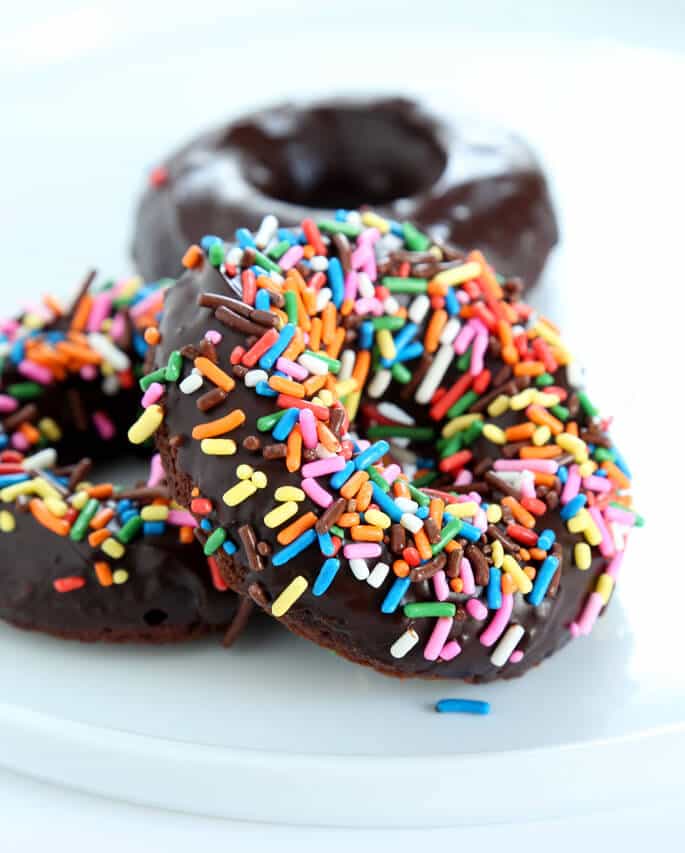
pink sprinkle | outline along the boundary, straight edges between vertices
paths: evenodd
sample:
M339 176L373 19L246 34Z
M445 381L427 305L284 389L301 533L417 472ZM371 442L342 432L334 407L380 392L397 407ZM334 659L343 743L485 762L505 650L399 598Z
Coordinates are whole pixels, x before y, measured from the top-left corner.
M159 485L165 478L165 473L161 461L160 454L154 454L151 460L149 477L147 483L147 487L153 487Z
M165 388L161 383L153 382L147 389L142 397L141 404L143 408L147 408L158 401L162 396L164 394Z
M479 329L473 344L469 371L472 376L476 376L483 371L484 364L483 358L488 346L489 338L487 330L483 324L479 321L473 321L478 323Z
M615 553L615 549L613 539L607 527L600 511L598 507L594 506L589 508L589 512L599 531L601 536L601 540L599 546L600 551L604 557L612 557Z
M368 542L361 542L359 543L349 544L345 545L343 550L344 556L348 559L369 559L381 556L381 547L378 543Z
M512 612L513 604L513 596L505 593L502 597L502 605L496 612L488 627L483 632L480 637L481 644L487 647L491 647L499 638L504 631L509 621Z
M358 293L358 278L357 274L354 270L350 270L345 277L344 300L348 302L354 302Z
M139 302L130 309L130 313L132 317L137 318L142 315L149 313L155 313L158 309L162 307L163 301L163 291L159 290L152 293Z
M371 244L367 244L361 243L352 253L350 259L351 266L356 270L360 269L366 265L370 256L373 254L373 248Z
M204 338L210 343L214 345L218 345L222 341L223 337L221 333L215 330L210 329L205 332Z
M312 501L325 508L329 506L333 501L332 495L319 485L315 479L303 479L301 483L302 488Z
M24 452L28 450L30 446L29 442L26 437L22 433L18 431L12 434L11 443L14 449Z
M581 482L581 478L578 466L576 465L572 465L569 470L567 480L562 491L560 499L562 504L565 504L569 502L578 494Z
M494 464L495 470L506 471L523 471L528 470L552 474L556 474L558 469L558 464L555 460L537 459L513 460L505 459L497 459Z
M79 374L84 381L93 381L97 376L97 370L94 365L86 364L79 370Z
M301 409L299 413L299 422L303 440L305 447L309 449L317 448L318 438L316 428L316 419L313 413L308 409Z
M53 380L53 372L48 368L34 363L27 360L22 360L18 366L18 372L27 378L43 385L49 385Z
M482 496L477 492L471 491L468 495L464 496L467 500L475 502L479 504L482 502Z
M516 648L511 654L509 658L509 663L515 664L521 661L524 656L524 652Z
M17 410L19 406L18 401L11 397L7 395L0 394L0 413L4 414L13 412Z
M93 413L93 422L99 435L102 439L107 441L112 439L116 433L114 425L107 415L99 411Z
M199 525L193 515L189 512L184 510L171 509L168 514L167 521L170 525L177 526L191 527L194 528Z
M401 474L401 469L399 465L393 463L383 470L383 475L384 479L390 484L392 485L397 478Z
M362 271L368 276L371 281L376 281L377 277L377 269L375 253L371 252L367 257L362 267Z
M449 595L449 589L444 570L439 570L433 577L433 584L436 597L438 601L443 601L447 599Z
M454 341L453 346L455 352L460 355L464 353L475 336L476 335L477 327L471 319L470 321L461 328Z
M357 300L355 304L355 310L357 314L362 315L370 314L375 316L379 316L383 314L383 305L376 297L364 297Z
M284 270L289 270L299 262L303 256L304 252L303 246L299 245L294 245L282 255L278 262L279 266Z
M438 617L430 637L424 649L424 659L432 661L437 660L444 646L454 621L452 617Z
M357 442L358 447L360 451L366 450L370 445L370 441L362 439L359 439Z
M332 456L332 457L320 459L307 463L302 466L301 472L302 476L306 478L323 476L337 472L343 469L346 463L342 456Z
M488 525L485 511L480 507L475 514L472 522L474 526L478 529L483 532L486 530Z
M604 511L604 515L607 521L613 522L632 527L635 523L635 516L631 512L620 509L616 507L608 506Z
M456 640L449 640L443 647L440 653L440 658L445 661L449 661L457 656L461 653L461 648Z
M580 634L586 636L590 634L599 614L604 606L604 602L602 596L596 592L592 592L586 603L580 618L577 623L577 627Z
M8 337L12 338L20 328L20 324L16 320L8 319L0 322L0 332L5 333Z
M615 581L616 580L620 571L624 557L625 552L620 550L613 558L606 568L605 573L612 577Z
M591 475L584 478L582 482L584 488L592 491L604 493L611 491L612 485L608 478Z
M488 614L488 609L483 602L476 598L470 598L466 604L466 609L471 616L478 621L482 621L486 619Z
M575 639L579 637L581 633L578 623L574 621L569 626L569 630L573 638Z
M298 381L303 381L308 377L309 371L301 365L281 356L278 359L276 363L276 368Z
M358 237L357 240L358 245L374 245L379 240L381 235L379 230L374 226L363 230Z
M458 474L455 480L455 484L459 486L468 485L473 481L473 477L471 472L463 468Z
M121 341L126 330L126 324L123 312L118 312L114 317L110 329L110 336L115 343L117 343Z
M107 317L111 309L112 303L112 296L111 291L99 294L95 299L90 312L87 323L87 331L91 332L95 332L99 331L103 322Z
M464 594L471 595L475 593L475 580L470 562L467 557L462 557L460 562L459 575L462 581Z
M520 488L521 496L536 499L535 481L533 476L522 476L520 482Z

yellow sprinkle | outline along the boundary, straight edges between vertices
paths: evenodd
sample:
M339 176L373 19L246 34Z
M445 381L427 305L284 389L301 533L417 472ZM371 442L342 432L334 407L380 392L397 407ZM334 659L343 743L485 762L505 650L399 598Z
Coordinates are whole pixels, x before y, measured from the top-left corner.
M388 359L394 359L396 355L396 349L393 337L389 329L379 329L376 334L376 338L381 356Z
M502 512L500 504L489 504L486 513L486 517L489 523L495 524L499 522L502 517Z
M515 395L510 398L510 406L512 410L517 411L524 409L533 403L536 395L536 390L529 388Z
M38 329L42 327L44 322L42 318L38 315L34 313L29 313L24 316L22 320L23 325L27 328L32 329Z
M358 384L357 380L352 377L336 384L335 391L337 397L341 399L358 390Z
M161 424L164 417L164 412L161 406L154 404L149 406L131 427L128 432L129 441L134 444L141 444L154 434Z
M365 512L364 518L365 522L385 530L391 526L391 518L383 512L377 509L370 509Z
M556 394L539 391L534 391L534 403L544 407L550 407L559 404L561 401L560 397Z
M335 397L331 391L327 389L321 389L318 396L321 404L327 407L332 405L335 401Z
M505 413L509 409L511 398L508 396L503 394L496 397L488 407L487 412L490 417L498 417Z
M600 594L605 605L607 604L611 596L614 586L614 578L604 572L598 579L596 587L596 592Z
M451 420L443 427L442 432L443 437L448 438L460 431L465 430L475 422L482 420L482 415L475 413L457 416Z
M367 227L372 228L376 227L381 234L387 234L390 229L390 224L388 221L372 211L367 211L361 214L361 222Z
M141 509L140 514L143 521L166 521L169 513L169 507L162 505L149 505Z
M251 481L256 488L261 489L265 488L268 484L268 480L267 476L264 472L260 471L255 471L251 477Z
M476 278L481 275L481 265L476 262L469 262L456 267L451 268L437 274L432 280L436 283L451 286L461 284Z
M443 257L442 251L438 245L434 245L427 251L435 256L437 260L442 261Z
M344 402L344 407L351 422L355 420L361 397L361 392L358 391L349 395Z
M121 584L125 583L129 579L129 575L128 571L122 568L120 568L115 570L112 574L112 580L114 584Z
M237 446L234 440L230 439L222 439L214 438L212 439L203 439L200 444L202 452L208 455L234 455L237 450Z
M503 563L504 552L502 544L499 540L495 540L492 542L491 553L493 564L497 568L501 568Z
M18 496L26 494L31 494L33 491L32 481L31 480L5 487L0 493L0 500L7 503L13 502Z
M79 510L83 509L85 505L89 500L89 496L85 490L78 490L73 496L70 501L72 507Z
M251 478L254 472L253 467L247 464L240 464L236 470L237 477L241 480L247 480Z
M589 545L585 542L577 542L574 547L574 557L577 568L581 570L586 570L590 568L592 560L591 550Z
M600 531L591 516L588 513L589 520L583 532L586 540L591 546L597 546L602 540L602 536Z
M567 525L569 532L574 533L579 533L584 531L588 525L592 521L591 517L586 509L582 508L572 518L568 520Z
M560 337L557 333L541 320L537 320L533 327L532 331L542 338L551 345L563 347Z
M465 501L462 502L447 504L444 511L454 517L460 518L473 517L480 507L475 501Z
M589 459L579 464L579 472L581 477L585 477L589 476L595 472L597 468L597 463L593 460Z
M503 556L502 565L503 570L510 574L516 586L522 594L526 594L530 592L533 585L531 580L525 573L517 561L511 555L507 554Z
M272 528L278 527L298 512L298 504L293 501L288 501L279 505L273 509L264 516L264 522L267 527Z
M538 427L535 431L532 438L533 444L536 446L542 446L546 444L549 440L551 436L551 431L549 427L545 425Z
M119 559L125 554L125 548L121 543L110 537L103 542L100 549L106 554L113 559Z
M7 510L2 510L0 513L0 532L7 533L12 532L16 526L16 522L13 515Z
M60 440L62 436L62 432L58 424L51 418L41 418L38 424L39 429L42 435L50 441L55 442Z
M506 443L506 437L504 431L494 424L488 423L483 427L482 433L484 437L495 444L502 445Z
M303 490L294 486L281 486L275 490L275 498L279 501L293 501L300 502L304 500L306 496Z
M578 437L569 433L563 432L556 436L556 443L563 449L568 452L573 454L576 462L582 463L588 460L588 451L586 443Z
M61 498L60 494L51 483L41 477L33 479L34 491L37 494L45 500L49 498L54 498L58 500Z
M294 578L291 582L281 593L275 600L272 605L272 615L279 617L285 614L303 593L307 589L308 583L306 579L301 575Z
M52 515L61 518L68 512L69 507L64 501L58 498L49 497L44 500L46 506Z
M224 493L223 498L224 503L229 506L236 506L253 495L258 490L251 480L243 480Z

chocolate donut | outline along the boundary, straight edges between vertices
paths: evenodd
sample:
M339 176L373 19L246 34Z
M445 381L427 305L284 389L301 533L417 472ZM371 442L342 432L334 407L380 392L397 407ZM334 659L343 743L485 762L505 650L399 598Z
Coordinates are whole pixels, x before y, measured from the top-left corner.
M152 336L163 296L163 286L146 287L138 280L108 283L94 293L91 273L83 284L71 309L65 311L52 296L2 326L0 390L0 542L4 551L0 576L0 617L13 624L70 639L163 642L185 639L231 625L239 601L219 575L215 561L208 562L194 533L195 519L170 502L158 458L154 456L149 485L122 491L107 483L88 483L94 460L114 460L128 445L125 428L137 410L136 374L140 374L147 345L140 330L148 327ZM233 637L251 609L244 603L229 638Z
M454 125L404 98L323 101L300 106L285 104L253 113L195 139L154 168L138 209L133 254L139 270L148 280L180 273L180 259L187 246L208 234L232 237L241 226L255 230L268 212L287 222L330 217L334 209L372 205L379 214L402 221L407 219L426 229L435 238L481 249L501 272L520 275L531 285L536 281L559 235L542 168L526 143L512 133L467 118Z
M386 674L487 680L521 674L578 635L588 633L609 599L622 560L627 531L641 520L630 508L629 472L591 401L578 385L574 363L555 326L519 300L520 285L495 275L479 251L464 254L448 246L413 249L424 235L412 226L381 222L369 229L352 213L335 220L305 221L301 228L281 229L266 249L237 249L211 237L185 254L188 271L166 295L161 343L153 351L158 370L181 353L183 363L178 382L167 381L153 417L134 429L155 434L174 497L201 518L227 582L299 634ZM362 439L348 433L349 421L357 428ZM213 349L199 351L209 336Z

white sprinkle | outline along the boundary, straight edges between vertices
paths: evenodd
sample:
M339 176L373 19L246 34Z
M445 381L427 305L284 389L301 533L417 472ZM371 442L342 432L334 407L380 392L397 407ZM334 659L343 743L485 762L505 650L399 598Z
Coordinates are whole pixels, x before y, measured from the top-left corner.
M316 312L320 313L331 300L332 294L330 288L322 287L318 292L316 299Z
M391 232L388 232L379 239L376 245L377 251L380 256L402 249L403 244L403 239L399 237Z
M315 272L323 272L327 271L328 267L328 259L324 256L318 255L310 258L310 265L311 269Z
M375 288L368 275L363 272L358 272L358 291L360 296L366 298L373 298L375 295Z
M361 581L366 580L370 574L367 561L363 559L353 558L349 560L350 567L355 577Z
M408 311L408 316L410 321L416 324L420 324L425 317L430 307L430 298L425 294L419 294L414 299L410 305Z
M284 277L275 271L271 271L269 275L272 281L278 285L282 285L285 281Z
M345 349L340 356L341 367L337 375L337 381L341 382L350 378L353 370L356 358L356 355L354 351L350 349Z
M405 497L396 497L395 502L396 506L404 513L415 513L418 508L418 503L409 498Z
M347 213L346 217L346 221L351 224L356 225L361 225L361 215L358 211L352 210Z
M298 363L312 374L322 376L326 375L328 372L328 366L324 360L312 355L303 354L298 357Z
M259 249L264 249L274 237L278 228L278 219L272 214L268 214L263 219L255 236L254 241L256 245Z
M579 361L575 360L566 365L566 373L568 381L571 385L581 389L585 388L585 369Z
M415 419L396 404L388 401L383 401L378 404L378 411L386 417L401 424L408 425L415 425Z
M521 492L521 485L523 481L523 475L525 471L518 472L514 471L511 472L507 471L495 471L496 476L501 479L513 488Z
M120 392L120 383L118 377L112 373L104 378L101 385L103 393L107 396L114 396Z
M391 647L390 652L393 657L398 659L404 657L419 641L418 633L413 628L409 628L395 641Z
M429 368L417 389L415 395L416 402L423 405L428 405L454 358L454 350L450 344L443 344L438 350Z
M51 468L55 466L57 462L57 454L55 448L46 448L24 459L22 464L25 470L36 470L40 469Z
M500 667L506 663L525 632L525 629L520 625L511 625L506 631L491 655L490 660L493 665Z
M203 384L203 378L200 373L191 372L187 377L183 379L179 386L182 393L187 394L191 394L199 390Z
M240 247L236 246L228 250L225 257L225 263L234 266L240 266L242 261L243 251Z
M269 377L268 373L264 370L259 369L255 369L247 372L244 377L244 382L247 388L254 388L261 381L267 382Z
M423 528L423 521L417 516L411 513L403 513L400 519L400 525L414 534Z
M376 399L382 396L388 388L392 378L392 374L390 370L386 369L380 369L373 377L368 386L368 392L370 397Z
M383 302L383 308L386 314L392 315L396 314L400 307L398 300L393 296L388 296Z
M440 344L452 344L458 333L461 326L459 319L455 317L451 317L447 322L440 336L439 340Z
M317 457L322 459L327 458L331 458L338 455L337 453L329 450L320 443L316 446L315 450Z
M122 371L127 370L130 366L130 360L128 356L114 345L107 337L97 332L91 332L88 336L88 340L91 347L94 350L117 371Z
M387 576L390 570L388 564L381 562L377 563L367 579L368 584L375 588L380 588Z

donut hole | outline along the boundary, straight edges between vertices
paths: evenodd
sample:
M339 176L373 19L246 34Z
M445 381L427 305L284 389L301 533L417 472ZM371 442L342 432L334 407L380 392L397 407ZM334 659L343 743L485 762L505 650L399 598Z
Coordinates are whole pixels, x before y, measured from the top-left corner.
M259 128L249 125L235 128L228 142L239 144L243 154L243 168L246 179L263 194L284 202L318 208L357 208L364 205L380 205L421 194L431 188L443 172L447 161L446 152L436 137L435 130L420 117L408 102L379 102L376 109L349 104L315 107L295 113L291 121Z
M148 626L155 627L164 623L168 619L168 615L164 610L153 608L145 613L143 619Z

